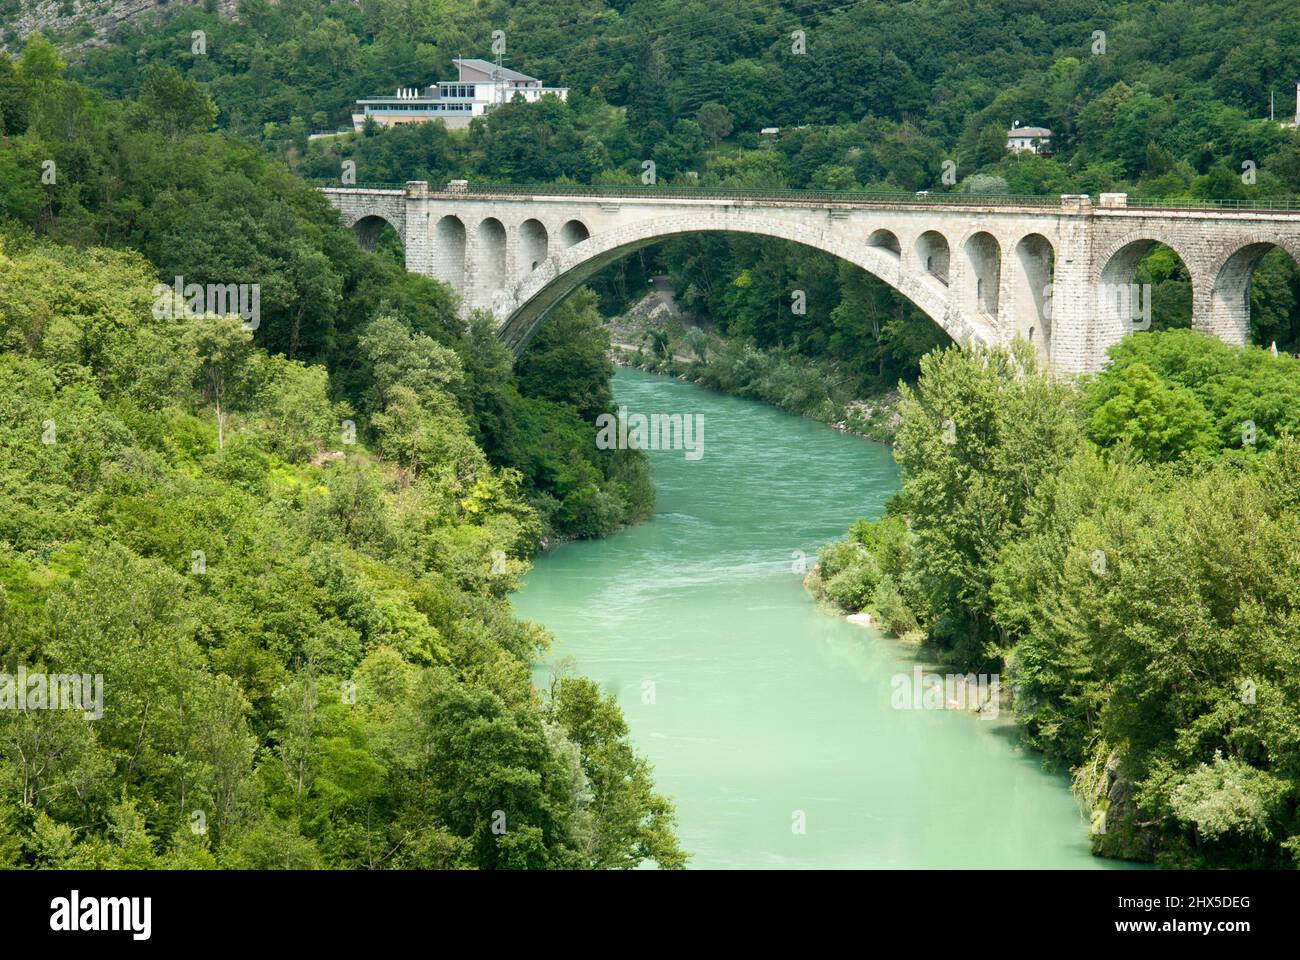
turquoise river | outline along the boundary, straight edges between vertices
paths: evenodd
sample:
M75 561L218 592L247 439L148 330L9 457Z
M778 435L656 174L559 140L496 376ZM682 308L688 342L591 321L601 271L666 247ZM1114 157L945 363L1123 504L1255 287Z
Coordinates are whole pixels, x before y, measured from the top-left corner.
M703 457L688 461L682 451L651 451L658 501L654 519L601 541L564 544L540 557L513 600L518 614L546 625L558 640L534 676L543 687L554 671L569 669L591 677L618 698L638 747L652 762L657 788L675 800L682 843L696 868L990 867L1071 868L1116 866L1089 855L1086 824L1062 776L1043 771L1038 756L1017 744L1014 725L1004 716L990 721L958 710L895 709L891 677L911 673L916 661L901 644L819 608L801 585L800 556L811 566L819 545L842 535L853 518L878 515L899 481L890 450L756 403L720 395L669 379L620 369L614 383L617 399L633 413L701 414L705 425Z

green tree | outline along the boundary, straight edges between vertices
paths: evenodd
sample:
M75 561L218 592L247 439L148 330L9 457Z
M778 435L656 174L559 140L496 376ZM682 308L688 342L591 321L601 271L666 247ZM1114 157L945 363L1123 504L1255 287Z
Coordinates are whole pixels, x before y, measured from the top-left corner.
M715 101L711 101L701 106L696 115L696 121L702 131L716 147L719 142L731 134L733 127L733 121L730 113L724 105Z
M1173 460L1195 449L1213 450L1216 444L1210 417L1194 393L1185 388L1167 385L1149 368L1141 363L1128 364L1118 377L1105 379L1105 389L1097 391L1094 408L1087 422L1088 436L1105 447L1125 441L1138 453L1153 461Z
M238 388L240 379L251 356L252 346L251 335L237 316L198 315L190 318L185 344L198 359L196 378L201 387L205 400L214 406L218 435L218 449L224 449L226 409L222 409L232 390Z

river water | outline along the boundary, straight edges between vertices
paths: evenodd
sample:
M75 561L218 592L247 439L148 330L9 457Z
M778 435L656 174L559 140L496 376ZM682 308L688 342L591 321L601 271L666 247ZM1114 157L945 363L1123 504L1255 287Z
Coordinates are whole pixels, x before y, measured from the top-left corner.
M615 397L633 413L701 414L705 422L703 457L689 461L682 451L650 451L659 502L654 520L600 541L564 544L540 557L513 600L518 615L546 624L558 641L534 675L543 687L555 670L570 669L592 678L619 699L638 749L652 761L657 788L676 802L681 840L696 868L987 867L1074 868L1114 866L1089 855L1086 824L1062 776L1042 771L1038 756L1017 744L1013 724L1005 717L989 721L957 710L895 709L891 677L911 673L916 661L895 641L817 607L794 570L858 516L877 516L899 481L889 450L765 406L637 371L620 370L614 379Z

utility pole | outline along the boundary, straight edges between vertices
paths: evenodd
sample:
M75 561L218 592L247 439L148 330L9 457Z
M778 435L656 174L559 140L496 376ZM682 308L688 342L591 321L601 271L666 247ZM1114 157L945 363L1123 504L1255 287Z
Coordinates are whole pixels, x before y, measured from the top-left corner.
M505 83L503 71L503 51L504 43L498 46L496 57L496 70L495 105L501 105L504 101L505 89ZM1298 110L1300 110L1300 84L1298 84Z

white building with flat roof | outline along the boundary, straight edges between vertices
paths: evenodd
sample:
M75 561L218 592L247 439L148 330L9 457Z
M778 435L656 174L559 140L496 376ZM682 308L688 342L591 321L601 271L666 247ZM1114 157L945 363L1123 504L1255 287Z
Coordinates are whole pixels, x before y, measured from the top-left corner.
M457 79L423 87L399 88L393 96L375 97L357 100L357 109L352 116L355 130L361 130L368 118L385 127L397 124L441 120L450 128L465 128L473 118L482 115L495 105L512 102L517 96L530 103L550 94L567 101L568 88L546 88L541 80L486 60L475 58L456 58L452 61L457 70Z

